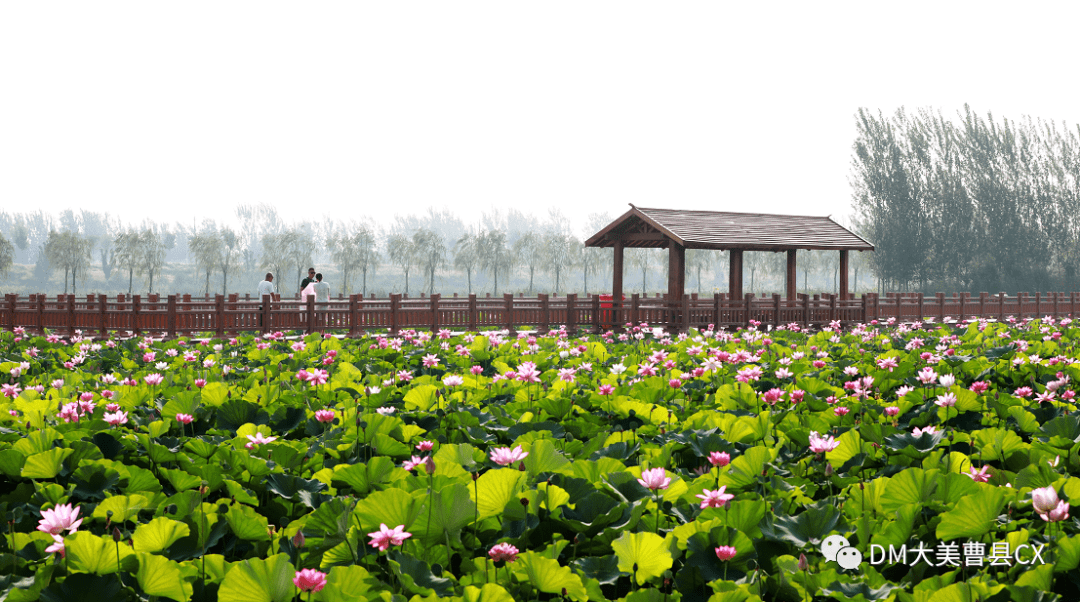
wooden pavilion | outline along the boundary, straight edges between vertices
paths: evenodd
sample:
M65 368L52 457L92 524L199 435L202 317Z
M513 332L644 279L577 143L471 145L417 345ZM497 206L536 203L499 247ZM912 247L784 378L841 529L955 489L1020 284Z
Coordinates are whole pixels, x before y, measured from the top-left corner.
M616 304L623 298L624 248L665 248L669 249L668 298L672 300L682 299L685 291L685 250L693 249L729 250L729 298L742 299L743 251L787 251L786 294L788 300L796 300L796 250L834 250L840 252L840 299L848 299L848 251L874 251L874 246L828 217L706 211L638 208L631 204L631 209L588 239L584 245L591 247L614 247L614 262L612 292Z

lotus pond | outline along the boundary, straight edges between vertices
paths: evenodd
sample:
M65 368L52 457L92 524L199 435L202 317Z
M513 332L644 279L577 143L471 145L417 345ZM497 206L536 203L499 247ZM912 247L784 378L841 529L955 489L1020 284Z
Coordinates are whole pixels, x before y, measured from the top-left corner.
M627 601L862 600L936 601L1080 599L1080 522L1069 516L1071 499L1080 499L1080 418L1074 396L1080 365L1074 357L1080 332L1070 320L875 324L810 332L791 327L671 334L642 325L600 335L418 332L345 339L325 335L163 340L0 333L0 513L6 518L0 560L0 600L346 601L443 599L490 602L521 600Z

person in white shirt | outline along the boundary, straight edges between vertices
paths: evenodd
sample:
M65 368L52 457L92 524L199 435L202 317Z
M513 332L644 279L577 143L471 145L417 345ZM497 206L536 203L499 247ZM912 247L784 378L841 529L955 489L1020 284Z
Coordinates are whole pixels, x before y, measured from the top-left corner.
M272 302L275 294L275 288L273 284L273 274L268 272L265 276L265 280L259 283L257 289L257 293L259 301L262 302L264 296L269 295ZM263 324L263 306L260 305L259 310L259 323L260 327L268 326Z

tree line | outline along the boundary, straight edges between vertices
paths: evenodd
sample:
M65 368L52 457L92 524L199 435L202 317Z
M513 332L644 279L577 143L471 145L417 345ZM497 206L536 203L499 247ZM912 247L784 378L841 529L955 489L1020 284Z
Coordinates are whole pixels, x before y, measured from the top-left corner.
M1029 117L1013 120L978 115L967 104L954 120L925 108L912 113L901 109L890 117L861 108L857 115L858 133L853 147L852 178L856 228L877 247L871 258L871 268L889 290L998 292L1076 290L1076 264L1080 231L1080 129Z
M186 292L194 295L251 291L267 270L277 276L278 292L295 295L308 266L317 266L331 278L335 292L385 295L389 293L467 293L610 292L613 250L584 247L584 240L614 219L606 214L593 214L577 226L556 210L542 218L515 210L487 212L477 224L467 224L448 211L429 210L426 214L402 216L385 226L367 220L286 223L270 205L240 206L228 224L205 219L201 224L165 224L150 222L126 225L106 213L66 211L56 218L42 211L27 213L0 213L0 272L8 275L1 283L9 291L16 284L26 292L127 292ZM664 249L626 249L625 294L665 292L668 260ZM688 250L686 257L687 291L708 294L727 291L727 252ZM747 253L744 258L745 290L765 294L784 291L785 257L784 253ZM799 252L800 286L804 292L836 292L839 266L836 252ZM861 253L853 254L854 286L871 277Z

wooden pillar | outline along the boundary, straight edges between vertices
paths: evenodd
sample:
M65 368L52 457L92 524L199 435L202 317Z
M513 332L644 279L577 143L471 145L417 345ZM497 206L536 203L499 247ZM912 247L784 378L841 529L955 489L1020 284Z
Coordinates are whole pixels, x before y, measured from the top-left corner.
M568 294L566 297L566 327L568 336L572 337L576 335L578 326L577 324L576 301L577 294Z
M550 314L549 295L541 293L538 296L540 304L539 330L537 334L540 335L546 335L550 329Z
M220 337L224 336L226 316L225 311L225 297L221 294L215 294L215 336Z
M742 287L742 270L743 250L739 249L731 249L729 252L729 284L728 289L729 299L735 300L743 298Z
M797 300L797 261L796 263L797 250L792 249L787 251L786 291L786 296L787 300Z
M262 311L261 330L263 334L271 332L271 303L273 299L273 295L269 294L264 294L262 297L262 305L261 309Z
M514 319L513 302L514 298L512 293L504 293L503 298L504 300L505 326L510 337L516 336L516 332L514 328Z
M433 293L429 299L430 301L430 310L432 314L431 327L432 333L436 333L440 326L439 315L439 302L441 298L441 293Z
M614 257L612 283L612 288L613 302L617 304L621 301L623 293L624 251L624 246L622 240L616 240L614 244ZM618 305L613 306L618 308Z
M98 301L100 316L100 333L102 338L107 338L108 321L107 314L107 296L104 294L98 294Z
M141 336L142 333L140 316L141 310L141 295L133 295L132 300L132 330L135 336Z
M477 298L476 294L470 294L468 302L468 330L474 333L477 329Z
M349 312L350 316L349 321L349 337L356 337L360 334L359 323L359 295L355 294L351 294L349 298Z
M849 250L840 250L839 269L839 292L841 300L846 300L848 297L849 258Z
M390 323L389 334L395 336L399 334L399 309L402 296L401 294L390 294Z
M167 295L166 335L168 339L176 339L177 301L177 295Z
M673 239L668 242L669 258L668 283L668 291L669 299L677 305L680 303L685 291L685 247L677 244Z

